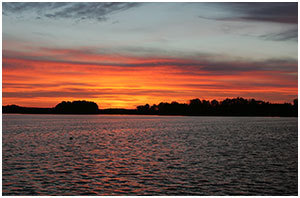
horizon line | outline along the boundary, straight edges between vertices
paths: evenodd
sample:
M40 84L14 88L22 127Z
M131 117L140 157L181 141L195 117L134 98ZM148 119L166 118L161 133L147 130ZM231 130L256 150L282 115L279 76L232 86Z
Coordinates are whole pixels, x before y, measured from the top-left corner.
M208 101L210 102L215 100L219 102L221 102L227 99L236 99L240 98L248 101L251 100L259 101L272 104L292 104L294 100L298 100L298 97L293 99L293 101L291 102L286 102L288 101L282 102L274 102L262 100L257 99L253 98L234 97L231 98L227 97L226 97L225 99L221 100L214 99L210 100L198 98L195 98L191 99L187 102L181 103L174 100L170 102L167 102L163 101L156 104L151 104L153 105L157 105L161 103L168 103L170 104L174 102L181 104L189 104L190 101L195 99L199 99L201 101ZM55 108L55 106L59 104L63 102L70 102L81 101L92 102L100 106L99 104L91 100L87 100L83 99L84 100L63 100L59 102L54 106L52 107L44 107L28 106L24 106L16 104L9 104L3 105L2 103L2 107L5 106L12 106L14 105L19 107L32 108ZM135 106L135 108L127 108L115 107L103 108L103 110L110 109L122 109L133 110L137 108L139 106L148 105L146 104L151 105L148 103L143 103L145 104L140 104ZM97 109L101 110L100 108Z

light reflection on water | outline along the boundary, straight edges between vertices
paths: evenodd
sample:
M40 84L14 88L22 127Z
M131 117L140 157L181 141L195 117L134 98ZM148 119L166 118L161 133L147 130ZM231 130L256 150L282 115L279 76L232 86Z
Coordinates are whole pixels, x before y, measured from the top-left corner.
M3 115L3 142L2 181L3 195L297 195L298 154L297 137L297 118L201 117L137 116L71 115Z

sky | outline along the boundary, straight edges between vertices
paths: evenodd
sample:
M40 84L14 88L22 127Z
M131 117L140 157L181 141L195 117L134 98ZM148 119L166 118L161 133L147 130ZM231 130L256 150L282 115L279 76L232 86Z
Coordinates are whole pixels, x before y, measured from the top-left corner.
M112 3L108 2L76 3L51 2L35 3L20 3L2 2L2 101L3 105L13 104L30 107L53 107L61 101L86 100L96 102L100 108L134 108L139 105L176 101L186 103L191 99L197 98L209 100L215 99L220 100L236 97L253 98L277 103L292 102L298 95L298 3L229 3L225 2L213 3L196 2L192 3L179 2L175 3L134 3L126 2Z

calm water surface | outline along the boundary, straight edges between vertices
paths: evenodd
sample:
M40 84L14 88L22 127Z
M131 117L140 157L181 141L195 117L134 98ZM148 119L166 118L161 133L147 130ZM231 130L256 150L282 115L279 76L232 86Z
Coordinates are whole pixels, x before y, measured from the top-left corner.
M3 115L2 156L2 181L3 195L297 195L298 173L297 118L219 117L181 117L96 115Z

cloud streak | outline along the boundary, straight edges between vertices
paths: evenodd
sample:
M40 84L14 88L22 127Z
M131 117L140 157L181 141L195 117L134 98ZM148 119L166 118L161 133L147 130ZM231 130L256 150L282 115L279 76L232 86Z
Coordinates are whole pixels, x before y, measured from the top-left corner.
M36 3L4 2L3 5L3 14L8 16L14 14L18 13L19 15L30 14L35 14L37 19L47 18L54 19L72 19L77 21L88 20L105 21L108 17L108 15L118 12L124 11L137 6L141 4L137 3L121 2L100 2L78 3L66 3L62 2L44 3L40 2Z
M298 41L298 29L296 28L290 30L277 33L273 33L267 34L260 36L261 38L266 40L281 41L288 41L286 40L294 41Z
M155 57L140 58L142 57L119 57L121 61L113 58L113 55L103 54L98 54L95 52L80 50L70 50L66 49L62 50L51 50L47 49L48 52L54 51L54 55L44 56L36 56L33 54L29 54L3 50L3 69L27 68L31 68L33 64L42 64L47 63L65 65L71 65L85 67L101 67L143 68L170 67L185 71L187 70L197 72L212 72L215 74L219 73L224 74L228 73L235 74L242 72L259 71L297 72L297 60L289 59L270 59L262 61L232 60L214 61L213 55L207 56L208 55L196 57L190 59L186 58ZM82 58L79 60L68 58L77 56ZM92 62L90 58L94 59ZM62 54L56 54L60 52ZM93 54L93 56L89 55Z
M231 12L231 16L215 17L211 17L199 16L200 18L217 20L224 21L248 21L265 22L269 22L287 24L298 24L298 4L295 2L278 2L276 3L272 2L268 3L268 2L264 3L250 2L244 2L242 3L216 3L217 7L224 8Z
M9 98L21 97L24 98L36 98L36 97L40 98L47 97L45 98L54 97L90 97L95 98L100 97L103 95L122 95L129 96L142 95L149 94L154 96L157 95L167 94L168 95L180 95L180 91L168 90L163 90L141 89L94 89L72 88L66 88L68 89L64 89L53 91L45 91L41 90L35 91L13 92L8 92L4 91L3 94L4 97Z
M296 53L297 47L295 41L297 37L297 12L294 8L298 3L197 3L193 4L185 3L130 3L126 2L114 3L105 2L79 3L17 3L3 2L4 35L2 56L3 76L3 104L18 104L22 106L52 106L63 100L76 100L83 99L95 101L101 107L112 107L133 108L141 104L177 101L183 102L196 97L203 99L222 99L228 97L252 97L273 102L290 101L297 95L298 66ZM206 14L220 22L199 20L199 13ZM227 32L219 31L225 26L236 29ZM241 21L244 23L232 23L227 21ZM120 24L112 24L113 21L120 21ZM110 18L110 22L100 23ZM78 21L85 22L77 25Z
M105 54L97 53L98 50L37 48L35 57L35 51L18 53L18 51L8 50L3 50L3 103L8 104L19 101L25 104L33 104L32 100L42 98L47 101L60 102L60 100L87 99L98 101L100 105L103 101L107 107L128 107L133 108L138 104L142 104L146 102L155 103L175 98L179 103L195 97L215 98L220 99L231 96L262 96L264 100L275 92L279 95L273 99L286 98L290 100L297 94L297 61L290 59L271 59L260 61L241 60L235 59L219 60L208 54L189 57L147 57ZM115 99L116 95L120 98Z

